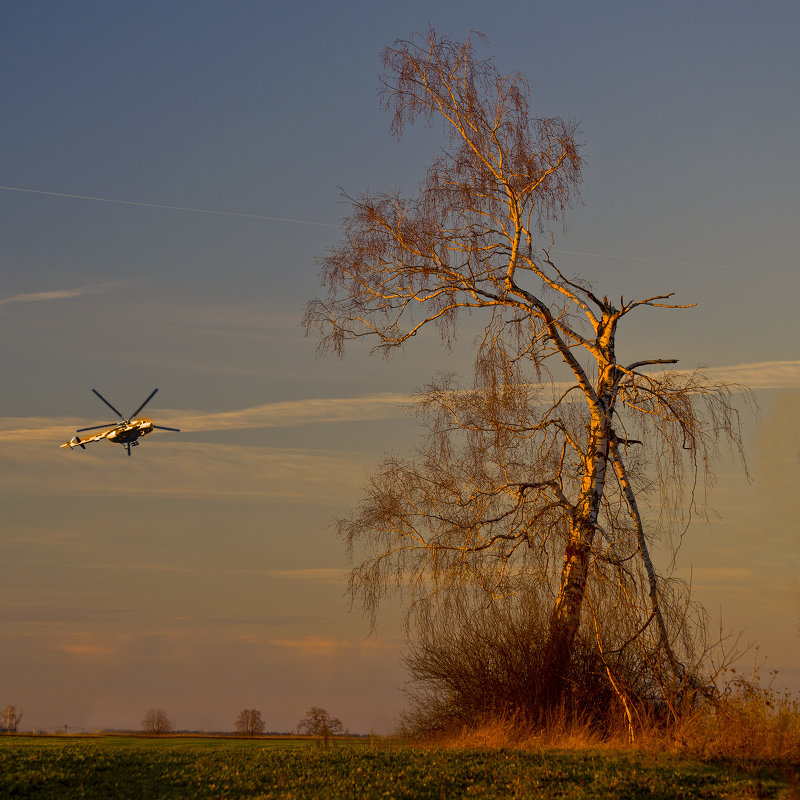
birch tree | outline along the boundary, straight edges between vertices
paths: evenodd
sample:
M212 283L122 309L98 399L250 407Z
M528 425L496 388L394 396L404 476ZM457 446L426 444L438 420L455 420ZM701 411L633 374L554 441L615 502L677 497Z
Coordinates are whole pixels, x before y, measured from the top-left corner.
M675 359L648 352L628 363L617 358L617 331L630 314L691 308L666 291L642 298L610 300L556 263L551 232L578 197L582 163L577 124L560 118L535 118L529 111L529 84L521 73L499 74L492 61L477 58L475 34L461 43L429 30L384 50L381 98L397 137L416 120L442 124L446 142L411 197L397 192L345 196L350 208L341 239L320 262L326 295L307 304L305 329L319 333L321 349L341 355L347 342L364 338L386 355L432 326L450 344L467 317L480 320L473 383L465 387L443 374L417 394L417 407L428 433L414 458L389 459L372 474L362 503L337 525L357 561L348 583L352 598L373 612L388 591L410 591L411 607L454 599L465 584L478 584L489 597L512 595L533 586L551 602L541 696L545 704L559 701L581 623L588 624L601 651L611 653L608 619L615 618L616 648L621 636L650 637L662 679L685 684L687 671L679 647L682 602L670 603L676 586L657 570L650 552L654 542L665 541L687 507L701 506L717 447L724 442L741 453L738 418L729 386L708 381L700 371L677 371ZM682 495L687 479L693 490L688 500Z

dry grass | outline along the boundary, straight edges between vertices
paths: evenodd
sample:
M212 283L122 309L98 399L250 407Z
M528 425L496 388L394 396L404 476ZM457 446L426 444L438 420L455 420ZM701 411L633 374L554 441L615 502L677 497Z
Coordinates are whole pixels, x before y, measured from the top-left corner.
M621 748L625 746L625 731L621 729L619 736L602 735L589 720L576 721L570 720L564 711L550 715L542 725L532 725L528 722L517 718L496 716L485 718L475 724L452 728L414 741L423 746L433 746L449 749L502 749L506 748L527 750L550 749L568 749L573 750L608 747Z
M771 688L765 688L746 680L738 681L734 680L727 693L715 704L700 708L686 714L672 733L671 739L679 751L706 758L721 758L737 760L760 760L787 762L800 765L800 700L788 692L778 692Z
M738 762L768 762L800 766L800 701L786 692L780 693L742 681L734 684L714 703L707 703L685 712L678 725L649 722L639 724L634 743L630 742L627 728L621 721L617 729L609 730L607 725L601 730L589 720L570 720L566 714L553 714L539 727L511 717L492 717L414 741L418 744L449 749L602 749L674 752L697 758Z

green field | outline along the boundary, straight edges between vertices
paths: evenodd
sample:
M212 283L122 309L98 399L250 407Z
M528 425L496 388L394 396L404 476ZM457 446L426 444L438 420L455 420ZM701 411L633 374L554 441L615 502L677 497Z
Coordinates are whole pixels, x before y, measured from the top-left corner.
M301 739L249 739L101 737L72 738L7 736L0 738L0 797L75 798L439 798L790 798L797 797L797 771L753 764L745 767L716 762L701 762L670 755L606 751L428 750L396 746L372 749L369 740L343 742L327 751Z

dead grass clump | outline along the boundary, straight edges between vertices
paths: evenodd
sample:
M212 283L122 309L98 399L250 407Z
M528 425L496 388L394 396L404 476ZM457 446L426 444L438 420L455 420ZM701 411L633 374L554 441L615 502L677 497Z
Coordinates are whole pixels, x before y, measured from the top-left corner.
M601 727L587 719L579 719L565 710L551 714L539 724L531 724L526 718L513 716L486 716L470 724L454 724L423 734L418 732L407 740L413 745L451 749L565 749L569 750L594 749L669 751L704 759L724 760L742 763L765 762L800 765L800 700L786 692L781 693L744 681L727 694L685 713L677 724L664 724L664 720L654 720L640 727L635 742L631 743L623 721L615 728L610 728L606 721Z
M706 758L721 758L746 761L752 760L800 763L800 700L787 691L779 692L770 685L764 687L759 683L757 673L751 680L734 674L718 698L712 703L707 703L686 714L675 728L673 739L674 745L679 751Z
M446 749L485 750L508 749L566 749L571 750L609 748L622 749L626 742L626 732L624 726L620 726L619 731L609 736L608 726L601 728L588 719L580 719L562 707L540 723L532 724L526 717L514 715L497 715L485 716L470 724L456 724L423 734L418 733L407 741L425 747L438 747Z
M436 732L425 738L425 744L448 749L485 749L524 748L532 736L532 731L526 723L519 720L499 717L488 717L469 725L453 726Z

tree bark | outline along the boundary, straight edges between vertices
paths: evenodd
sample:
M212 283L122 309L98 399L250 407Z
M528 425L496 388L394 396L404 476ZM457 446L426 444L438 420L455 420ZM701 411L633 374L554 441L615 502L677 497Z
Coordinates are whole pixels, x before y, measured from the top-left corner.
M618 374L615 364L614 342L618 313L604 300L603 314L596 327L595 354L598 360L599 376L596 395L587 394L591 415L589 443L584 461L585 467L579 498L573 510L568 541L562 566L558 595L552 617L545 652L545 675L544 698L548 705L562 701L575 640L580 624L593 543L605 486L611 441L614 437L612 421ZM586 377L582 371L577 377Z
M588 571L600 504L604 489L609 446L609 433L606 418L600 417L592 420L591 445L579 501L574 510L561 572L559 592L551 619L548 640L545 649L545 682L543 693L547 706L562 699L575 640L580 623L588 576Z

